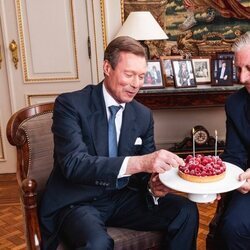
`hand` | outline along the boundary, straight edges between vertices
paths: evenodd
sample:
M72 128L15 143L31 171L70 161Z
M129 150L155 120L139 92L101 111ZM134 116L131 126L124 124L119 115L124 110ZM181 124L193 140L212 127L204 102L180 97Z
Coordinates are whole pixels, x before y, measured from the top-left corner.
M250 190L250 168L248 169L243 173L239 175L239 181L247 180L246 181L239 189L238 187L238 191L244 194L248 193Z
M149 186L153 195L157 197L162 197L169 193L169 192L173 192L173 190L169 188L162 184L162 183L159 178L159 174L152 174L149 182Z
M126 174L134 174L139 172L156 173L163 173L171 169L171 167L177 167L180 165L185 165L184 161L180 157L173 153L163 149L162 149L146 155L140 156L134 156L129 158Z
M217 201L221 200L221 195L219 194L217 194L216 199Z

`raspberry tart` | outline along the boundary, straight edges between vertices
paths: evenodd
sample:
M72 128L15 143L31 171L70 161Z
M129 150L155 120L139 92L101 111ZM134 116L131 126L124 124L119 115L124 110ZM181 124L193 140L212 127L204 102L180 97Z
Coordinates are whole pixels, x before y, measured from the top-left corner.
M188 155L185 160L185 166L179 166L178 173L180 177L188 181L193 182L203 183L214 182L218 181L224 178L226 173L226 166L224 162L218 157L220 156L210 156L212 155L205 156L198 154L194 157L192 155Z

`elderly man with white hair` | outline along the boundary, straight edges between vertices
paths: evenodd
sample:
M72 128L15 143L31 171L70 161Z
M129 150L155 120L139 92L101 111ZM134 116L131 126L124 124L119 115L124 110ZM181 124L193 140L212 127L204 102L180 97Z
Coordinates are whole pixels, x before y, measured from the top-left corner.
M220 224L218 235L222 245L219 249L236 250L245 250L250 249L250 31L248 31L234 44L233 49L235 53L235 63L237 68L239 80L245 86L229 97L226 104L226 115L227 119L226 124L227 131L226 136L226 145L225 150L222 156L223 160L234 164L242 168L245 172L239 176L239 180L246 180L246 182L237 190L233 192L230 202Z

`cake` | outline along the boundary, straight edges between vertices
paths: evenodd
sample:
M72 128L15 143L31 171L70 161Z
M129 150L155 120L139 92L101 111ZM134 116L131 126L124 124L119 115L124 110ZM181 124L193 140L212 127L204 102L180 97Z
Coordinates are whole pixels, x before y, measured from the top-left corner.
M180 177L188 181L193 182L203 183L214 182L218 181L224 178L226 173L226 166L224 162L218 157L220 156L210 156L212 155L205 156L198 154L194 157L192 155L188 155L185 160L185 166L179 166L178 173Z

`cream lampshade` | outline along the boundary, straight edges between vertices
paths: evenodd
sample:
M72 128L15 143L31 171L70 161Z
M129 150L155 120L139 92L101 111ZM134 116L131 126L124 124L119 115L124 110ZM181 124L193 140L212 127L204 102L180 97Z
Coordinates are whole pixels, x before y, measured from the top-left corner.
M143 42L143 45L146 46L144 42L146 40L161 40L168 39L168 37L161 27L150 12L148 11L138 11L134 12L131 12L123 24L121 28L117 34L116 37L121 36L129 36L139 41ZM147 47L148 53L149 51Z

